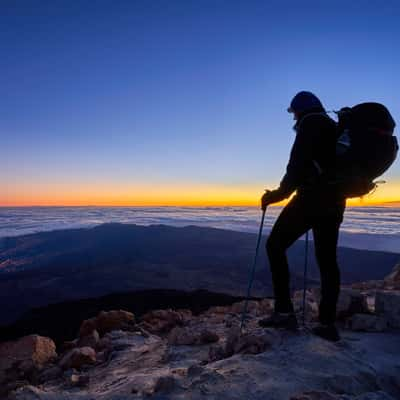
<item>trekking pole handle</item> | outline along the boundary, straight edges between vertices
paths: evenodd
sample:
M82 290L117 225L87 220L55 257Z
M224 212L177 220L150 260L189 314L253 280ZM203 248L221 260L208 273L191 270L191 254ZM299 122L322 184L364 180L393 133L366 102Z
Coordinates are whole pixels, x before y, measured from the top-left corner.
M266 204L263 208L263 205L261 208L264 213L264 215L267 207L267 206ZM265 193L271 192L271 190L267 189L265 189Z

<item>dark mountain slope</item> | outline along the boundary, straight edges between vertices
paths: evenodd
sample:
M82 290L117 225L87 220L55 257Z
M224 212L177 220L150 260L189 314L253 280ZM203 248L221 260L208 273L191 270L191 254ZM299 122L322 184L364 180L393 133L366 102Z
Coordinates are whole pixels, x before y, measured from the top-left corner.
M180 228L162 225L144 226L118 224L105 224L94 228L54 231L3 239L0 248L0 263L2 267L0 275L0 306L2 310L0 320L2 324L11 322L29 309L69 300L103 296L110 293L127 292L152 289L167 289L191 291L201 289L238 296L244 295L246 291L249 267L253 257L256 235L224 230L191 226ZM382 278L389 273L400 257L396 254L340 248L338 257L341 266L343 283L348 283ZM253 294L259 296L271 295L270 275L265 253L262 248L258 262ZM293 287L301 287L304 262L304 241L298 241L289 250L289 259L292 271ZM315 284L319 276L311 248L309 279Z

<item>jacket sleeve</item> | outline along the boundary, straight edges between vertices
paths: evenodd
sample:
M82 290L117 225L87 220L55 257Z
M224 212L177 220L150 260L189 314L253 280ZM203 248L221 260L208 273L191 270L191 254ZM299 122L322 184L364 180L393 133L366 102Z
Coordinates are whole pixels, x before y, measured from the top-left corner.
M313 130L311 125L304 121L298 129L298 132L294 143L291 150L289 161L286 168L286 173L282 179L279 186L278 191L281 195L283 199L288 197L298 188L300 184L304 182L304 177L312 159L313 139Z

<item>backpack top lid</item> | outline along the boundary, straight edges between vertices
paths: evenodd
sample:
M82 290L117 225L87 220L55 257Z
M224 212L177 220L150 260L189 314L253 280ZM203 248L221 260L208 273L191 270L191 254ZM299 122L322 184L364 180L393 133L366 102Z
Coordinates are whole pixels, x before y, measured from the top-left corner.
M349 122L349 129L357 131L367 131L390 136L393 134L396 124L388 109L380 103L368 102L359 104L351 108Z

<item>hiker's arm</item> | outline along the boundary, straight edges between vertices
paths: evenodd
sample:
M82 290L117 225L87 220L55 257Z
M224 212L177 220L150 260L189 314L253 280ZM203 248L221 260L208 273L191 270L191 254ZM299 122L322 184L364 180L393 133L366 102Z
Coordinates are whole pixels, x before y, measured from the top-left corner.
M272 191L268 191L262 198L262 207L281 201L289 197L298 187L302 183L308 162L311 160L312 148L312 132L305 126L297 133L296 138L291 150L290 157L286 170L286 173L282 179L278 188Z

